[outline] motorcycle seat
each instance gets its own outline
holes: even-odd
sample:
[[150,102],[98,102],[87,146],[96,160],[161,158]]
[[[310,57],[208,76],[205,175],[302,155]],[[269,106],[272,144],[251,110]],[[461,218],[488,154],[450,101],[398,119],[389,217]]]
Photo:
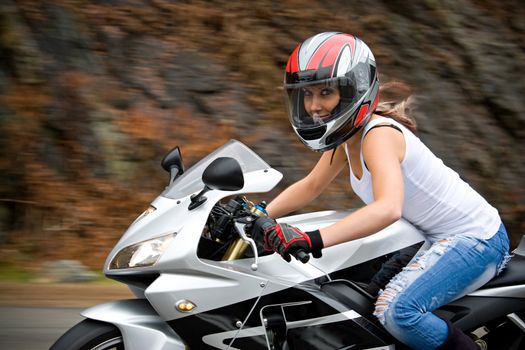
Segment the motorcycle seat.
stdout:
[[517,248],[513,251],[514,255],[510,260],[506,267],[501,274],[490,281],[481,288],[482,289],[507,286],[512,285],[521,284],[525,284],[525,236],[522,236],[521,240]]
[[494,278],[482,287],[481,289],[485,289],[489,288],[500,287],[519,284],[525,284],[525,256],[515,255],[509,262],[506,267],[501,274]]

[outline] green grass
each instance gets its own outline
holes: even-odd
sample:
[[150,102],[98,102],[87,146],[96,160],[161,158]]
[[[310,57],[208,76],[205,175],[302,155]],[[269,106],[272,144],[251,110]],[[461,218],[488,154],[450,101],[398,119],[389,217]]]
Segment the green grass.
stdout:
[[[8,264],[0,263],[0,282],[6,282],[25,283],[34,281],[38,277],[29,272],[15,266]],[[115,284],[120,284],[120,282],[110,279],[105,276],[102,271],[93,271],[96,275],[95,279],[85,283],[92,283]]]
[[102,271],[95,271],[97,278],[89,283],[98,283],[117,284],[121,284],[121,283],[114,280],[106,277],[103,273]]
[[15,267],[10,266],[6,266],[0,265],[0,281],[7,282],[28,282],[32,280],[34,276],[28,272]]

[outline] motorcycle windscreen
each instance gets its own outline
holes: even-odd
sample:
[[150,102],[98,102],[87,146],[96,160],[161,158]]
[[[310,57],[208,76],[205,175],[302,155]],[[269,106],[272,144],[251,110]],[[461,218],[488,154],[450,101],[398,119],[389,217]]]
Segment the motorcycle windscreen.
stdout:
[[249,148],[237,140],[232,140],[214,151],[194,165],[185,172],[166,188],[162,196],[172,199],[179,199],[201,190],[205,184],[202,181],[202,175],[207,166],[214,160],[220,157],[231,157],[238,161],[244,174],[254,171],[269,169],[271,168],[265,161]]

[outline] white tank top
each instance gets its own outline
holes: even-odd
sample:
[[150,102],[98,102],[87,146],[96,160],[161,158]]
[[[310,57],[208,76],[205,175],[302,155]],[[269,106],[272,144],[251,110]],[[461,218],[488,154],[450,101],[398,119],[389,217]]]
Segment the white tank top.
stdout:
[[[442,160],[437,157],[409,130],[401,124],[390,118],[383,117],[370,121],[365,127],[361,140],[373,126],[380,124],[393,124],[401,129],[405,140],[405,155],[401,164],[401,168],[404,185],[404,199],[402,211],[402,216],[423,232],[432,241],[438,240],[459,234],[477,237],[483,239],[491,238],[497,231],[501,223],[498,211],[465,182],[461,179],[457,173],[445,165]],[[359,180],[353,173],[346,143],[345,149],[350,167],[350,180],[353,191],[367,204],[374,202],[371,175],[364,163],[361,148],[360,155],[363,176]]]

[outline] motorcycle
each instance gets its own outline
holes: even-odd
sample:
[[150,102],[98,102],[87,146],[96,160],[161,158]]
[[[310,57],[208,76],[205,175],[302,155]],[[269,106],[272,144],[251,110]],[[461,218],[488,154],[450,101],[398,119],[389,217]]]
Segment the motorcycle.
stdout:
[[[289,264],[277,254],[262,250],[260,237],[253,237],[249,229],[252,222],[264,212],[264,203],[253,204],[244,195],[248,193],[265,193],[276,187],[283,175],[271,167],[253,151],[239,141],[231,140],[185,171],[180,150],[177,146],[164,157],[161,165],[170,175],[169,185],[130,226],[108,256],[104,266],[105,276],[129,285],[136,298],[111,302],[89,308],[81,313],[85,319],[65,333],[50,349],[56,350],[233,349],[401,349],[406,348],[390,335],[373,315],[375,296],[367,287],[384,263],[406,248],[425,249],[429,244],[417,229],[402,219],[370,236],[324,249],[322,258],[309,260],[309,255],[298,251]],[[525,239],[524,235],[504,273],[477,290],[438,309],[435,313],[495,349],[525,349]],[[325,227],[348,215],[352,211],[322,211],[279,218],[277,222],[286,222],[305,231]]]

